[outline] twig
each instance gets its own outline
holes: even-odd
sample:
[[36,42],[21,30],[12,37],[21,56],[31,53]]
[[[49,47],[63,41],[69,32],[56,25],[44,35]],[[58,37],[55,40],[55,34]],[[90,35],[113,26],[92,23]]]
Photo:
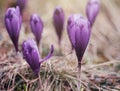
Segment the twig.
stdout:
[[19,73],[18,74],[21,78],[22,76],[22,79],[26,82],[30,81],[28,80]]
[[6,91],[14,91],[14,87],[15,88],[24,80],[20,80],[15,86],[8,90]]
[[93,65],[87,69],[91,69],[103,66],[112,64],[113,63],[120,63],[120,61],[114,61],[116,60],[112,61],[102,63],[95,65]]
[[43,88],[41,77],[39,73],[38,80],[40,88],[40,89],[44,89]]

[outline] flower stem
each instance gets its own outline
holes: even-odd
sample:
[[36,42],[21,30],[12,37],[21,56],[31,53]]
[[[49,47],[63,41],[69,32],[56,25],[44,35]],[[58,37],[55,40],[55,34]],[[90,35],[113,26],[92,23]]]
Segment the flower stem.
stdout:
[[81,87],[81,63],[78,63],[78,71],[77,78],[78,82],[77,87],[78,91],[80,91]]

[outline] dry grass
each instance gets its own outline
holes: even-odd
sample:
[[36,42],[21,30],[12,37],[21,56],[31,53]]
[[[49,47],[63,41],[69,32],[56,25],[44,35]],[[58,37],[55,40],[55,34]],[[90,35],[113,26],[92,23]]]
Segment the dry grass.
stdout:
[[[20,45],[22,44],[23,40],[27,40],[29,38],[33,38],[35,37],[31,34],[28,21],[27,21],[32,13],[37,13],[40,15],[44,22],[44,30],[42,40],[42,42],[40,46],[43,57],[44,56],[48,53],[48,49],[51,44],[53,44],[55,48],[55,52],[53,57],[42,65],[40,75],[41,73],[42,83],[42,88],[40,89],[38,85],[39,83],[39,78],[36,78],[26,62],[22,57],[22,54],[20,53],[16,56],[13,51],[14,49],[7,33],[3,25],[5,23],[1,22],[0,27],[1,27],[0,36],[0,91],[38,91],[38,89],[42,91],[77,91],[76,86],[77,82],[76,77],[77,62],[76,59],[75,52],[71,53],[71,46],[67,35],[66,28],[66,23],[65,26],[64,31],[62,39],[62,45],[61,49],[62,53],[62,56],[57,56],[59,50],[59,46],[57,43],[57,37],[55,33],[54,28],[52,24],[52,16],[54,8],[58,5],[62,7],[64,9],[66,17],[66,22],[69,15],[75,13],[80,13],[86,17],[85,14],[85,8],[87,1],[88,0],[75,0],[77,1],[69,0],[64,0],[66,1],[58,0],[51,0],[53,1],[48,0],[44,1],[45,0],[31,0],[29,2],[25,12],[24,13],[24,19],[25,21],[22,26],[20,37]],[[118,0],[112,0],[114,1],[106,0],[101,0],[101,10],[98,16],[92,29],[92,34],[90,42],[83,59],[82,72],[82,90],[80,91],[120,91],[119,86],[120,88],[120,54],[119,56],[120,50],[120,23],[119,25],[120,19],[119,17],[120,13],[119,9],[120,1]],[[2,18],[0,20],[3,21],[4,9],[1,16]],[[4,6],[8,2],[2,2],[3,7],[5,10]],[[9,1],[11,0],[7,0],[5,1]]]

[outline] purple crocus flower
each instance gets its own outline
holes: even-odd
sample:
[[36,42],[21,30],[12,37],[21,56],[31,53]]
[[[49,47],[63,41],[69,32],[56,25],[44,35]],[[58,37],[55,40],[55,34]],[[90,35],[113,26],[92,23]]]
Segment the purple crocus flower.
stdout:
[[95,20],[97,15],[98,15],[100,7],[100,3],[99,0],[89,0],[89,1],[86,8],[86,14],[91,26],[92,26]]
[[26,6],[27,2],[27,0],[17,0],[17,4],[20,8],[21,13],[22,12]]
[[80,83],[80,76],[81,64],[82,58],[86,49],[87,46],[90,38],[91,30],[89,21],[85,19],[79,14],[73,14],[75,15],[71,15],[68,20],[68,24],[67,26],[69,37],[74,48],[75,48],[76,56],[77,54],[78,64],[78,86],[77,84],[78,88],[78,91],[80,91],[81,84]]
[[20,13],[18,5],[16,8],[8,8],[6,13],[5,16],[5,20],[4,18],[5,24],[5,26],[10,37],[13,43],[17,53],[18,49],[18,45],[19,35],[21,27],[22,19]]
[[42,34],[44,25],[43,24],[42,20],[41,19],[37,14],[33,14],[31,17],[30,22],[31,28],[34,35],[36,39],[37,43],[38,45],[41,39]]
[[90,37],[91,31],[90,26],[90,22],[89,24],[88,20],[83,19],[79,19],[78,24],[79,29],[75,32],[75,49],[78,60],[78,64],[82,65],[81,64],[82,58],[88,44]]
[[78,63],[81,63],[82,58],[86,48],[87,47],[90,36],[91,31],[89,21],[85,19],[79,14],[73,14],[75,15],[71,15],[68,20],[68,31],[69,37],[73,46],[74,46],[78,60]]
[[62,34],[64,25],[64,13],[62,8],[60,7],[56,7],[54,11],[53,18],[53,23],[56,30],[57,35],[59,40],[59,45],[60,43]]
[[29,40],[23,42],[22,47],[23,56],[28,63],[35,74],[37,77],[39,75],[40,67],[42,62],[46,61],[48,59],[52,56],[54,49],[52,44],[49,54],[43,59],[41,59],[38,49],[38,48],[35,41],[33,39],[29,39]]

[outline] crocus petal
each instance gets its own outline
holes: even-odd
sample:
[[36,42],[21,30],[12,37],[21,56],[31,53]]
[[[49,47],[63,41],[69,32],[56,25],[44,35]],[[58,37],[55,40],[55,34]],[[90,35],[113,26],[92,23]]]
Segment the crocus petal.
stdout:
[[79,30],[79,28],[75,26],[74,22],[77,21],[78,18],[83,18],[82,15],[76,14],[69,16],[67,24],[67,28],[68,36],[70,40],[72,46],[72,50],[74,48],[75,44],[75,31],[78,30]]
[[51,57],[53,55],[54,49],[53,45],[51,45],[51,48],[49,53],[44,59],[40,60],[40,64],[41,63],[45,61]]
[[19,17],[19,21],[20,25],[19,23],[19,30],[21,28],[22,22],[22,18],[20,14],[20,10],[19,6],[16,6],[16,11]]
[[7,31],[9,34],[10,35],[12,35],[12,31],[8,31],[11,30],[12,30],[10,21],[7,17],[5,20],[5,24]]
[[16,6],[16,11],[18,15],[19,17],[20,15],[20,10],[19,6]]
[[35,66],[33,67],[39,67],[39,64],[34,64],[34,63],[41,63],[38,61],[40,58],[39,54],[37,50],[32,50],[31,56],[33,59],[33,63],[34,61],[33,65]]
[[[38,51],[34,50],[33,49],[31,55],[32,61],[31,68],[32,68],[35,74],[39,74],[38,73],[40,69],[40,64],[39,59],[40,59]],[[37,72],[36,73],[36,71],[37,71]]]
[[[36,39],[38,42],[39,42],[41,38],[42,34],[42,31],[36,31],[36,36],[37,34]],[[39,21],[36,25],[37,30],[43,30],[43,23]]]
[[21,24],[17,21],[19,21],[19,17],[15,15],[13,15],[13,19],[11,20],[11,24],[13,31],[12,29],[14,36],[18,36],[19,32],[19,29],[20,25],[18,24]]

